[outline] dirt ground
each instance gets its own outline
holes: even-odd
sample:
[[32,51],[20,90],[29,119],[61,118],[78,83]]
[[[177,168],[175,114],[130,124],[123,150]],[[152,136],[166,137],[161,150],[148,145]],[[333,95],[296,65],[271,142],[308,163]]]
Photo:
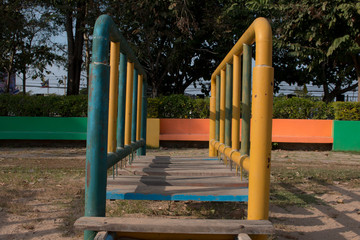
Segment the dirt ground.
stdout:
[[[274,150],[272,154],[272,184],[270,210],[270,218],[276,229],[276,234],[272,239],[325,239],[329,240],[360,239],[360,155],[355,153],[303,151],[290,151]],[[83,205],[85,165],[85,148],[0,148],[0,239],[82,239],[82,233],[74,230],[72,224],[79,217],[83,215]],[[206,156],[207,149],[160,149],[148,151],[148,155],[193,156]]]

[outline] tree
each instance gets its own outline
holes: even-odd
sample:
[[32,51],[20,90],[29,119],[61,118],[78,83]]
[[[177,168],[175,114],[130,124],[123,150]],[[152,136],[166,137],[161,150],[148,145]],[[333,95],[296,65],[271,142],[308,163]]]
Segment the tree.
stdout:
[[[277,1],[273,3],[267,0],[255,0],[248,3],[253,9],[272,20],[274,31],[274,44],[275,48],[274,55],[274,64],[277,78],[280,76],[285,78],[279,79],[286,81],[291,84],[295,81],[301,85],[307,83],[311,82],[315,85],[323,87],[324,91],[323,101],[328,102],[332,101],[337,96],[354,89],[359,86],[360,82],[360,3],[355,0],[343,0],[327,1],[323,0],[287,1]],[[299,74],[299,77],[293,76]]]
[[211,74],[217,65],[231,48],[236,40],[247,27],[247,15],[238,16],[239,11],[236,12],[238,23],[234,29],[231,19],[223,13],[233,2],[213,0],[209,1],[176,0],[154,1],[137,0],[133,1],[119,0],[121,1],[109,1],[108,12],[114,17],[126,39],[131,43],[147,72],[149,84],[152,90],[152,96],[154,97],[160,94],[167,95],[174,93],[184,93],[185,89],[191,84],[201,83],[202,80],[210,79]]
[[[89,1],[85,0],[69,0],[65,1],[59,0],[52,0],[46,5],[49,10],[53,11],[53,20],[65,30],[67,37],[67,95],[75,95],[79,94],[81,75],[83,69],[83,51],[84,41],[88,42],[89,30],[90,32],[95,23],[96,18],[101,12],[99,8],[103,6],[102,1],[97,1],[93,0]],[[87,44],[87,56],[86,60],[88,60],[89,56],[88,52],[89,48]]]
[[[42,75],[46,67],[52,64],[57,60],[57,56],[47,40],[53,33],[53,27],[49,22],[45,13],[38,8],[37,4],[31,1],[9,1],[11,2],[2,3],[0,9],[2,17],[1,20],[1,39],[0,50],[2,55],[0,60],[1,68],[5,70],[8,81],[9,81],[11,75],[19,71],[22,75],[23,85],[23,93],[26,94],[26,86],[27,74],[30,70],[32,76],[35,77]],[[9,92],[9,82],[7,83],[6,92]]]

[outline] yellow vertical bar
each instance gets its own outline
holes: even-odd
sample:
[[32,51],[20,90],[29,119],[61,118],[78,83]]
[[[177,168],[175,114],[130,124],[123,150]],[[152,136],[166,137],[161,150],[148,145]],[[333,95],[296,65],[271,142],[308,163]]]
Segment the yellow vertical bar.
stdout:
[[125,118],[125,136],[124,145],[130,145],[131,143],[131,134],[132,114],[132,106],[133,98],[132,100],[133,92],[133,83],[134,67],[134,63],[128,61],[127,66],[127,74],[126,93],[126,99]]
[[109,107],[108,130],[108,143],[107,152],[116,152],[116,146],[117,144],[116,139],[117,121],[118,99],[118,94],[119,66],[120,43],[111,42],[110,49],[110,74]]
[[212,146],[211,141],[211,140],[215,139],[215,127],[216,109],[216,101],[218,101],[216,98],[216,80],[217,79],[213,78],[211,80],[211,89],[210,106],[210,110],[209,135],[209,157],[213,157],[216,156],[216,152],[214,147]]
[[272,127],[272,107],[274,71],[272,66],[254,66],[253,71],[252,116],[250,134],[250,140],[251,144],[250,149],[249,187],[248,212],[248,220],[255,220],[268,219],[269,207],[270,168],[271,166],[271,149]]
[[221,82],[220,85],[220,134],[219,132],[220,138],[220,143],[224,143],[225,141],[225,106],[226,80],[226,74],[225,69],[222,69],[220,73]]
[[234,149],[238,150],[239,148],[239,144],[240,122],[240,103],[241,81],[241,63],[240,56],[234,54],[233,59],[233,96],[232,117],[232,149]]
[[138,97],[137,104],[137,122],[136,129],[137,127],[136,136],[136,141],[138,141],[140,140],[141,126],[141,115],[142,97],[142,91],[143,79],[143,75],[138,75],[138,92],[137,99]]

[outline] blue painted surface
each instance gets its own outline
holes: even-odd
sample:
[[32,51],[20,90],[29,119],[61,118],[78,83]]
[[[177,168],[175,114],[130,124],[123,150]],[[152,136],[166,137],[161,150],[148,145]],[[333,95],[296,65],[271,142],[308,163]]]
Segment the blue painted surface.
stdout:
[[[147,90],[147,83],[144,78],[142,89],[142,97],[141,116],[141,126],[140,139],[145,140],[146,143],[146,138],[147,120],[146,122],[147,116],[147,94],[146,96]],[[137,152],[140,153],[138,154],[143,156],[146,155],[146,145],[145,145]]]
[[[87,137],[85,191],[85,216],[105,216],[106,200],[106,192],[107,156],[107,143],[108,121],[109,93],[109,77],[110,73],[109,58],[109,50],[110,40],[116,42],[120,42],[120,51],[125,54],[135,64],[135,68],[145,76],[145,71],[138,61],[131,49],[116,26],[111,17],[107,15],[101,15],[96,21],[94,28],[92,52],[92,62],[90,66],[90,78],[89,85],[88,106]],[[96,232],[86,230],[84,233],[84,239],[89,240],[94,239]],[[123,99],[122,92],[124,86],[120,86],[120,96]],[[120,71],[120,85],[122,84],[122,74]],[[124,56],[122,56],[122,64],[120,67],[124,64]],[[122,107],[124,104],[120,104]]]
[[134,69],[133,86],[133,93],[132,112],[132,117],[131,136],[131,142],[135,142],[136,141],[137,123],[137,111],[138,85],[138,73],[137,69]]
[[[108,57],[109,40],[105,37],[109,35],[105,28],[113,21],[110,19],[99,18],[96,23],[94,30],[93,49],[93,60],[90,66],[90,73],[88,103],[87,142],[86,158],[85,195],[85,216],[105,216],[106,200],[106,174],[107,168],[106,164],[107,154],[108,111],[109,100],[109,85],[110,67],[107,61]],[[84,233],[84,239],[92,239],[96,236],[96,231],[90,231],[86,230]],[[101,62],[97,61],[104,60]]]
[[122,193],[121,190],[114,190],[112,191],[107,191],[106,196],[107,199],[122,200],[149,200],[182,201],[190,201],[188,200],[197,201],[203,201],[226,202],[248,202],[248,195],[221,195],[217,196],[211,195],[190,195],[178,194],[170,195],[152,194],[130,193]]
[[204,158],[200,160],[214,161],[212,160],[218,160],[220,159],[216,157],[214,158]]

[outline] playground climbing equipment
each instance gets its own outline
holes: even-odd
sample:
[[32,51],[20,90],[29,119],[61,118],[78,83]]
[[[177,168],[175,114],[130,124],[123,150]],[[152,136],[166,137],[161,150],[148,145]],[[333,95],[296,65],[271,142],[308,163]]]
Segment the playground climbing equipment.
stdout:
[[[107,170],[128,157],[131,164],[135,150],[140,155],[145,155],[146,125],[146,76],[145,72],[111,18],[105,14],[97,19],[94,29],[92,62],[90,72],[86,164],[85,193],[85,216],[78,219],[75,224],[78,228],[85,230],[84,239],[168,239],[178,240],[189,239],[249,239],[248,233],[254,239],[265,239],[266,235],[273,233],[273,228],[268,219],[270,165],[273,70],[271,66],[271,54],[272,50],[271,29],[269,23],[263,18],[256,19],[213,73],[211,78],[210,125],[209,158],[188,158],[160,156],[140,158],[124,171],[131,174],[107,178]],[[105,217],[106,197],[111,200],[120,199],[174,200],[179,201],[248,201],[248,220],[210,219],[178,219]],[[224,161],[249,171],[249,196],[247,199],[247,183],[240,182],[238,177],[216,161],[216,156],[221,156]],[[251,46],[256,41],[256,65],[253,71],[252,109],[250,107],[251,85]],[[242,121],[241,148],[239,152],[240,112],[240,95],[242,95]],[[243,75],[241,85],[241,54],[243,63],[242,71]],[[252,115],[250,128],[250,114]]]
[[[146,155],[146,116],[147,112],[146,89],[146,73],[133,52],[109,15],[102,15],[97,20],[94,29],[93,39],[92,60],[90,68],[87,141],[86,162],[85,211],[85,216],[94,217],[105,216],[106,200],[107,170],[126,157],[132,155],[136,150],[138,155]],[[97,232],[91,231],[85,231],[85,239],[93,239]],[[109,47],[110,49],[110,65],[109,62]]]
[[[223,60],[211,76],[210,122],[209,147],[209,156],[222,155],[224,160],[230,159],[237,167],[249,171],[248,220],[261,220],[268,219],[271,153],[273,86],[274,72],[272,65],[272,37],[271,28],[267,20],[263,18],[258,18],[250,26]],[[252,92],[251,94],[251,46],[255,41],[255,65],[253,69]],[[239,152],[240,102],[242,113],[241,148]],[[241,55],[243,56],[242,92],[241,89]],[[242,93],[242,101],[240,101],[240,93]],[[251,95],[252,100],[250,105]]]

